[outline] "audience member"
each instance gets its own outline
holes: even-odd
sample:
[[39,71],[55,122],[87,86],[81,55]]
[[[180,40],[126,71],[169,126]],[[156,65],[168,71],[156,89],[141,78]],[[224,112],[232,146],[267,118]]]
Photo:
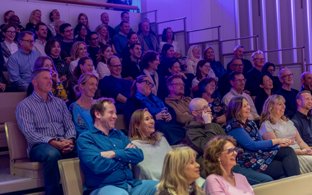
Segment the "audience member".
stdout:
[[4,32],[2,30],[4,26],[9,24],[9,18],[14,15],[15,15],[15,12],[12,10],[9,10],[5,11],[3,15],[3,19],[4,23],[0,25],[0,32]]
[[12,87],[14,87],[16,91],[26,91],[30,82],[31,82],[31,73],[33,69],[34,64],[35,60],[41,55],[38,52],[33,50],[34,36],[32,32],[28,31],[24,31],[20,33],[19,32],[18,39],[19,47],[18,51],[11,55],[8,60],[8,71],[11,84],[12,82]]
[[78,62],[81,58],[86,57],[88,56],[87,47],[86,43],[82,41],[78,41],[74,43],[71,49],[71,57],[72,61],[70,62],[69,69],[72,75],[78,64]]
[[260,77],[260,81],[259,86],[260,88],[255,98],[255,105],[258,113],[262,113],[262,110],[264,103],[269,96],[272,95],[272,91],[274,86],[273,85],[272,77],[270,75],[266,74],[261,74]]
[[311,93],[312,91],[312,73],[310,72],[303,72],[301,75],[301,85],[302,85],[301,87],[301,91],[306,90],[310,91]]
[[[134,167],[134,172],[135,178],[146,179],[159,180],[161,175],[163,164],[165,157],[166,153],[172,149],[163,135],[155,130],[155,122],[152,115],[148,111],[147,109],[138,109],[132,114],[129,127],[129,138],[131,139],[132,143],[142,150],[144,155],[144,160],[140,162],[137,166]],[[157,156],[157,158],[153,157]]]
[[45,194],[50,195],[61,194],[59,170],[57,162],[62,158],[72,157],[76,156],[75,147],[75,136],[76,138],[75,128],[71,118],[71,115],[66,106],[65,102],[60,99],[53,96],[50,92],[52,89],[52,77],[49,69],[36,69],[32,75],[32,83],[34,87],[34,92],[18,104],[16,110],[16,116],[18,125],[25,137],[28,145],[27,150],[29,156],[32,161],[38,161],[43,163],[43,171],[45,187]]
[[223,64],[219,61],[216,61],[215,58],[215,53],[213,48],[212,47],[208,47],[204,52],[204,60],[205,60],[209,62],[212,69],[215,74],[218,78],[218,79],[222,78],[222,77],[226,72],[226,71]]
[[45,46],[47,42],[48,36],[48,29],[47,25],[41,22],[39,22],[36,26],[35,30],[36,36],[37,37],[34,43],[34,49],[40,53],[40,55],[45,56],[46,56],[45,50]]
[[221,98],[216,91],[217,85],[217,80],[214,78],[206,78],[202,80],[201,80],[198,85],[198,97],[205,99],[208,103],[210,107],[212,112],[213,122],[214,122],[222,126],[225,124],[226,120],[225,114],[226,110],[226,106],[225,105],[221,100]]
[[153,94],[156,95],[158,94],[159,82],[159,77],[157,72],[158,66],[160,63],[159,56],[156,52],[152,51],[149,51],[143,55],[141,63],[141,69],[143,70],[143,74],[145,74],[153,84],[152,91]]
[[193,45],[188,49],[186,63],[186,68],[185,72],[188,73],[192,73],[190,74],[196,75],[196,71],[198,62],[202,59],[201,53],[202,53],[201,49],[199,45]]
[[229,136],[218,136],[209,141],[205,149],[204,157],[205,161],[205,167],[206,171],[209,175],[206,180],[205,192],[209,195],[219,194],[238,195],[244,194],[249,195],[254,195],[253,189],[247,180],[245,176],[233,172],[233,167],[237,165],[236,160],[239,148],[236,147],[236,140]]
[[18,33],[23,31],[26,29],[21,25],[20,18],[16,15],[14,15],[10,17],[8,23],[8,24],[13,25],[16,27],[16,32]]
[[109,17],[108,13],[104,12],[103,12],[100,17],[100,19],[103,25],[104,24],[106,26],[109,33],[109,37],[112,37],[110,38],[114,37],[115,33],[115,31],[113,27],[109,26]]
[[150,113],[152,114],[155,119],[156,129],[163,133],[166,138],[171,145],[178,144],[184,139],[185,133],[185,129],[174,120],[171,113],[175,113],[171,110],[168,110],[163,101],[153,94],[152,91],[153,84],[149,78],[145,75],[140,75],[142,76],[137,77],[132,87],[132,97],[128,98],[124,112],[126,123],[128,124],[131,116],[134,111],[138,109],[147,108]]
[[195,77],[192,81],[192,88],[193,92],[197,92],[198,90],[198,85],[200,81],[206,78],[213,78],[217,79],[216,75],[214,74],[213,70],[212,70],[209,62],[205,60],[200,60],[197,64]]
[[78,35],[79,34],[79,30],[81,29],[77,28],[79,25],[79,24],[83,24],[86,28],[87,32],[87,35],[90,31],[89,27],[88,16],[84,13],[80,13],[78,16],[78,21],[76,26],[74,30],[74,35]]
[[266,74],[270,75],[270,76],[273,81],[273,92],[275,92],[281,88],[281,83],[279,79],[275,74],[275,71],[276,69],[274,64],[270,62],[266,62],[268,63],[265,63],[262,69],[262,74]]
[[287,119],[284,114],[285,108],[285,99],[280,95],[271,95],[266,101],[263,107],[263,111],[261,115],[261,121],[262,123],[259,131],[263,139],[268,140],[279,138],[284,138],[293,139],[290,145],[294,150],[297,155],[299,161],[301,173],[307,173],[312,171],[312,149],[303,141],[294,124],[291,120]]
[[132,81],[126,80],[121,77],[122,67],[120,60],[117,56],[112,56],[108,61],[108,67],[110,71],[110,75],[106,76],[102,79],[100,81],[99,90],[100,88],[102,98],[103,97],[107,97],[114,98],[117,111],[118,114],[122,114],[124,110],[124,106],[130,96],[130,92],[132,84]]
[[8,91],[8,87],[7,85],[8,83],[5,77],[4,76],[3,71],[4,69],[3,64],[4,66],[4,59],[2,54],[2,50],[0,50],[0,92],[3,92]]
[[96,71],[95,72],[94,67],[92,59],[88,57],[84,57],[80,58],[75,69],[73,73],[73,76],[76,83],[80,77],[83,73],[91,73],[97,76],[98,78],[98,75]]
[[250,97],[251,96],[254,98],[260,90],[261,76],[261,71],[264,65],[265,61],[264,55],[262,51],[260,50],[253,52],[251,56],[253,63],[253,67],[247,72],[246,79],[246,91],[247,89],[250,93]]
[[61,40],[60,40],[62,52],[62,58],[65,59],[66,63],[69,63],[70,59],[69,56],[70,58],[71,49],[74,43],[74,37],[73,30],[72,26],[68,23],[63,23],[65,24],[60,25],[59,29],[60,29]]
[[285,103],[286,107],[285,114],[288,118],[292,118],[296,111],[296,95],[298,94],[298,90],[292,88],[294,80],[293,79],[294,76],[290,69],[286,68],[282,68],[279,72],[278,76],[282,84],[282,86],[277,92],[276,90],[276,94],[282,95],[285,99],[286,102]]
[[[193,98],[189,105],[189,109],[193,116],[193,120],[188,124],[187,129],[186,136],[187,142],[191,147],[197,151],[199,155],[198,160],[203,166],[203,160],[202,155],[204,154],[205,148],[208,142],[214,137],[220,135],[225,135],[224,130],[217,124],[212,122],[212,117],[208,102],[201,98]],[[272,181],[271,177],[265,174],[257,172],[252,169],[243,167],[243,166],[238,165],[233,168],[234,172],[242,174],[246,176],[248,180],[251,185],[257,184],[265,182]],[[202,169],[201,173],[203,177],[207,177],[207,173]]]
[[139,24],[138,36],[140,44],[141,43],[143,54],[147,52],[148,50],[152,50],[158,52],[160,51],[158,38],[156,34],[150,29],[150,23],[147,18]]
[[164,44],[161,51],[160,56],[160,64],[157,71],[161,77],[167,76],[169,73],[168,69],[169,65],[172,61],[176,59],[174,55],[174,49],[173,45],[169,44]]
[[193,118],[190,112],[189,111],[188,106],[192,98],[184,96],[184,91],[185,85],[183,81],[182,76],[178,75],[173,75],[169,77],[168,76],[167,83],[166,81],[169,92],[169,96],[165,98],[165,103],[169,106],[175,111],[176,117],[176,121],[183,125],[184,126],[190,122]]
[[94,102],[94,97],[98,87],[98,79],[94,74],[90,73],[84,73],[79,77],[78,84],[79,85],[75,86],[78,91],[79,97],[79,99],[70,105],[69,110],[70,110],[72,114],[72,118],[75,126],[77,137],[83,132],[91,130],[93,127],[93,123],[92,118],[90,112],[91,107]]
[[173,46],[174,50],[174,56],[177,57],[181,57],[181,47],[180,49],[179,44],[176,40],[175,42],[175,36],[173,31],[171,27],[166,27],[168,28],[164,28],[162,34],[161,40],[163,40],[160,43],[160,47],[161,51],[162,49],[165,44],[169,44]]
[[97,32],[99,38],[99,42],[101,45],[112,44],[112,42],[111,38],[112,38],[114,37],[110,37],[109,30],[108,32],[107,25],[103,24],[102,24],[98,26],[95,31],[96,31],[96,34]]
[[74,33],[75,41],[82,41],[86,43],[87,43],[87,36],[90,32],[88,34],[88,31],[87,26],[81,23],[79,23],[75,28]]
[[113,54],[111,45],[107,45],[109,44],[101,46],[98,54],[97,65],[96,70],[99,75],[99,79],[101,79],[105,77],[110,75],[110,72],[108,68],[108,61],[112,56]]
[[32,11],[29,18],[29,22],[26,24],[26,28],[24,28],[28,31],[30,31],[34,33],[35,35],[36,31],[36,28],[37,24],[41,22],[41,14],[42,16],[41,10],[37,9],[36,9]]
[[161,176],[160,181],[157,187],[158,191],[157,194],[162,195],[181,194],[203,195],[203,191],[197,185],[195,181],[200,177],[200,165],[196,161],[196,152],[188,147],[179,147],[170,151],[166,154],[164,162]]
[[292,141],[286,138],[278,138],[270,140],[263,140],[255,122],[248,119],[250,115],[250,107],[247,100],[243,96],[239,96],[232,99],[229,104],[227,112],[227,121],[226,133],[232,136],[237,140],[239,147],[244,148],[243,152],[238,154],[237,158],[239,165],[267,174],[275,179],[292,176],[300,174],[299,162],[293,148],[288,147]]
[[4,36],[4,41],[0,43],[1,48],[2,52],[2,55],[4,59],[4,70],[7,70],[7,63],[10,56],[18,50],[18,46],[16,42],[15,43],[16,33],[16,28],[15,26],[11,24],[6,24],[8,25],[4,25],[2,29],[2,32]]
[[56,40],[51,40],[47,42],[45,46],[45,52],[47,55],[47,56],[51,57],[51,58],[59,76],[61,82],[63,82],[65,88],[67,88],[67,84],[66,85],[65,82],[67,83],[69,79],[71,78],[71,74],[69,70],[69,65],[62,59],[61,54],[61,49],[60,42]]
[[48,27],[54,37],[58,34],[59,30],[60,29],[58,29],[62,22],[63,24],[64,22],[65,21],[61,21],[61,18],[60,13],[57,9],[53,9],[49,14],[49,19],[51,23],[47,25],[49,26]]
[[120,24],[120,28],[119,32],[115,35],[113,39],[114,47],[118,56],[121,57],[122,57],[122,55],[127,46],[128,40],[127,36],[130,30],[130,24],[128,22],[122,21]]
[[[240,45],[237,45],[234,49],[233,55],[234,53],[233,59],[241,59],[242,62],[244,66],[243,67],[244,69],[243,70],[244,76],[247,75],[248,71],[251,70],[252,66],[252,64],[248,59],[244,59],[244,50],[245,52],[244,46]],[[227,64],[227,70],[228,68],[230,64],[231,63]]]
[[296,97],[297,110],[292,119],[291,119],[293,122],[300,135],[304,141],[306,143],[310,146],[312,146],[312,120],[310,110],[311,112],[312,106],[312,99],[311,92],[306,90],[302,90],[304,91],[299,92]]
[[232,87],[230,91],[224,96],[222,100],[224,103],[224,104],[228,106],[230,101],[235,97],[241,96],[245,98],[247,101],[249,105],[251,110],[250,115],[248,118],[248,119],[253,120],[258,120],[259,118],[256,108],[252,99],[248,94],[244,92],[245,86],[246,81],[243,74],[238,72],[232,72],[229,79]]
[[89,57],[92,58],[93,62],[93,63],[95,66],[96,69],[97,67],[97,59],[101,44],[100,46],[99,41],[99,37],[96,32],[90,32],[88,36],[87,37],[87,41],[89,45],[88,46],[87,50],[89,54]]
[[[121,23],[120,23],[116,26],[114,30],[115,30],[115,33],[119,33],[120,31],[121,26],[122,22],[126,22],[130,24],[130,16],[128,11],[125,11],[121,12]],[[129,32],[134,32],[130,27]]]
[[142,71],[140,65],[142,53],[141,44],[139,43],[134,43],[129,46],[129,52],[131,54],[127,57],[123,58],[122,63],[122,77],[127,79],[132,80],[136,79],[136,77],[140,75]]
[[[59,98],[66,102],[68,101],[67,96],[68,98],[67,93],[62,83],[59,78],[58,73],[55,67],[51,58],[47,56],[39,56],[36,60],[33,68],[34,70],[41,69],[49,69],[51,74],[52,80],[52,89],[51,91],[54,96]],[[29,84],[27,91],[27,95],[31,95],[34,89],[34,88],[32,83]]]
[[147,180],[135,180],[129,165],[135,165],[143,160],[143,151],[132,144],[129,140],[120,130],[115,129],[115,125],[117,117],[113,99],[103,98],[105,99],[98,100],[91,108],[91,115],[94,123],[93,128],[83,133],[78,137],[77,142],[78,153],[80,161],[80,165],[86,179],[85,184],[86,188],[96,195],[113,194],[126,194],[137,195],[142,194],[151,195],[155,195],[157,181]]

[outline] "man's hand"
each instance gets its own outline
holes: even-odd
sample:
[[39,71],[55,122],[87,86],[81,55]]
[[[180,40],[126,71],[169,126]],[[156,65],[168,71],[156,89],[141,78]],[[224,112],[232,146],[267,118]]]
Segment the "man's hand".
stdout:
[[50,144],[54,147],[61,151],[64,154],[68,153],[72,151],[73,151],[74,147],[74,143],[73,140],[69,139],[64,139],[58,140],[54,139],[50,141],[49,140],[49,144]]
[[126,147],[127,148],[136,148],[136,147],[133,143],[129,143]]
[[114,159],[116,155],[114,151],[110,150],[112,151],[104,151],[100,153],[102,157],[112,159],[113,157]]

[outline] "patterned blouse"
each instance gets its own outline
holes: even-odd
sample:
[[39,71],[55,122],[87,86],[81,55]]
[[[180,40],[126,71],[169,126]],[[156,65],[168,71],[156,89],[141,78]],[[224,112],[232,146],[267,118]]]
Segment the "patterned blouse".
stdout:
[[239,121],[234,119],[229,121],[227,125],[225,130],[227,134],[233,136],[237,141],[239,147],[243,148],[243,151],[238,153],[237,158],[237,162],[241,165],[247,168],[251,168],[257,171],[265,171],[274,158],[277,153],[279,149],[278,146],[272,144],[272,140],[263,140],[259,133],[256,123],[253,121],[249,120],[244,124]]

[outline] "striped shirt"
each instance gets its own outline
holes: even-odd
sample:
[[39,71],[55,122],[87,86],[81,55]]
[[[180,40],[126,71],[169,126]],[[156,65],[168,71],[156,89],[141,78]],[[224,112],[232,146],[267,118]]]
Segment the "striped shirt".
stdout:
[[16,112],[16,117],[18,125],[25,137],[27,141],[28,145],[27,151],[29,155],[30,150],[35,144],[44,143],[48,143],[51,139],[58,138],[63,138],[67,139],[76,137],[75,127],[72,121],[72,117],[66,106],[65,102],[49,93],[47,102],[42,98],[34,91],[33,94],[26,98],[17,105]]

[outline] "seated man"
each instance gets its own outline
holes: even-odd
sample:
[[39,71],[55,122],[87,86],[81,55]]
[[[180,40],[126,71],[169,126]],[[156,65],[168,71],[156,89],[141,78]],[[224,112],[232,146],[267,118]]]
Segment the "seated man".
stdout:
[[[212,122],[212,117],[211,110],[206,100],[202,98],[195,98],[191,100],[189,105],[189,109],[193,117],[193,119],[187,126],[186,138],[187,142],[192,148],[198,152],[199,156],[198,161],[202,164],[202,158],[203,152],[208,141],[212,139],[214,136],[221,135],[225,135],[224,130],[217,124]],[[272,178],[266,174],[260,173],[251,169],[246,168],[236,165],[233,169],[234,172],[243,174],[248,180],[251,185],[272,181]],[[206,175],[202,172],[202,175],[205,179]]]
[[222,100],[224,103],[224,104],[228,106],[229,103],[232,98],[236,96],[242,96],[246,98],[250,106],[251,112],[250,120],[258,120],[259,118],[255,105],[252,99],[248,94],[244,92],[246,80],[243,74],[238,72],[232,72],[229,77],[230,82],[232,87],[230,91],[224,96]]
[[140,65],[141,58],[142,54],[142,50],[141,45],[140,43],[134,43],[129,46],[129,49],[130,55],[122,60],[122,77],[127,79],[132,80],[136,79],[137,75],[138,77],[142,71]]
[[120,24],[120,30],[113,38],[113,43],[118,56],[121,57],[122,57],[122,53],[127,46],[128,40],[127,35],[129,34],[130,28],[130,24],[128,22],[122,21]]
[[303,72],[301,75],[301,82],[302,86],[301,87],[301,91],[306,90],[310,91],[312,94],[312,73],[310,72]]
[[123,110],[124,110],[124,106],[130,96],[131,87],[132,85],[132,81],[121,78],[122,66],[120,60],[117,56],[112,56],[108,61],[108,67],[110,71],[111,76],[107,76],[100,80],[99,84],[99,88],[101,92],[101,96],[103,97],[107,97],[114,98],[116,101],[117,114],[122,114]]
[[285,112],[285,116],[289,117],[287,118],[292,118],[296,111],[296,97],[299,91],[293,88],[292,87],[294,82],[293,78],[295,77],[289,68],[283,68],[279,71],[278,75],[280,82],[281,80],[282,86],[277,92],[276,90],[276,94],[281,95],[285,98],[285,107],[286,105]]
[[[247,59],[244,58],[245,49],[244,46],[240,45],[236,45],[238,46],[235,46],[233,53],[234,54],[233,59],[241,59],[242,62],[244,66],[244,69],[243,71],[244,77],[252,67],[252,63]],[[230,64],[231,63],[227,64],[227,69],[228,69]]]
[[18,36],[19,50],[10,56],[8,60],[8,71],[11,84],[12,82],[12,87],[17,91],[26,91],[31,81],[31,74],[34,64],[36,60],[40,55],[38,52],[33,50],[34,40],[34,36],[32,32],[28,31],[24,31],[18,34]]
[[116,194],[128,194],[135,195],[139,194],[154,195],[156,191],[156,187],[157,181],[147,180],[137,180],[133,178],[132,170],[130,168],[130,164],[134,165],[137,164],[144,159],[142,150],[133,145],[128,138],[121,131],[114,129],[117,117],[113,99],[106,98],[102,98],[92,105],[90,112],[94,122],[94,128],[81,134],[77,141],[78,154],[80,159],[80,163],[85,179],[85,184],[88,190],[93,190],[91,194],[97,195]]
[[183,126],[190,122],[193,118],[190,112],[189,111],[188,106],[191,100],[191,98],[189,97],[185,97],[184,94],[184,88],[185,84],[184,83],[181,75],[171,75],[167,80],[167,86],[169,91],[169,95],[165,99],[165,103],[169,106],[174,110],[176,114],[176,118],[177,122],[181,123]]
[[304,91],[299,92],[297,96],[296,95],[297,110],[292,119],[297,130],[301,136],[304,141],[305,142],[310,146],[312,146],[312,120],[310,110],[311,112],[312,106],[312,99],[311,92],[307,90],[302,90]]
[[68,110],[64,101],[58,98],[53,96],[51,92],[52,88],[52,77],[49,69],[36,69],[32,75],[32,83],[35,91],[29,96],[19,103],[16,109],[16,117],[18,125],[25,137],[28,145],[27,151],[31,160],[42,162],[44,170],[45,191],[47,195],[54,195],[62,193],[59,185],[60,179],[57,161],[63,158],[72,157],[76,156],[74,141],[75,141],[76,133],[71,115]]

